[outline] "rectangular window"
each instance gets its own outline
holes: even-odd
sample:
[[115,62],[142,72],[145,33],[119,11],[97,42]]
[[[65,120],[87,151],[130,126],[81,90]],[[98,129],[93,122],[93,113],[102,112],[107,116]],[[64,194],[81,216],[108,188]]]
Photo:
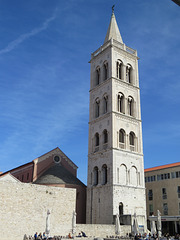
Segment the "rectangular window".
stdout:
[[176,172],[176,178],[180,177],[179,176],[179,172]]
[[161,180],[165,179],[164,178],[164,174],[161,174]]
[[151,203],[149,206],[149,216],[152,216],[153,214],[153,205]]
[[167,203],[163,203],[163,211],[164,215],[168,215],[168,207]]
[[175,172],[171,172],[171,178],[175,178]]
[[153,192],[151,188],[148,193],[148,198],[149,200],[153,200]]
[[157,181],[161,180],[160,179],[160,175],[157,175]]
[[168,173],[168,179],[170,179],[170,173]]
[[179,199],[180,197],[180,186],[178,186],[177,190],[178,196]]
[[145,177],[145,182],[147,182],[147,177]]
[[163,199],[167,199],[167,195],[166,188],[162,188],[162,197]]
[[148,178],[148,182],[150,182],[150,175]]

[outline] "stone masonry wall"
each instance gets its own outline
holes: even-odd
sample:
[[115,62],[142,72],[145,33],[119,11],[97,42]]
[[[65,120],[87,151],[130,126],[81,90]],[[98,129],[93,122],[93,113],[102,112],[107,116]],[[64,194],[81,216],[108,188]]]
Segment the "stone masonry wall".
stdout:
[[[88,237],[96,237],[106,238],[112,236],[116,236],[115,231],[115,225],[96,224],[95,224],[77,224],[76,229],[76,235],[82,231],[85,232]],[[125,225],[127,226],[120,226],[120,235],[122,236],[126,236],[126,234],[131,232],[131,226]]]
[[6,240],[12,239],[15,240],[19,240],[23,239],[24,234],[30,235],[34,235],[35,232],[41,233],[45,231],[46,223],[47,209],[49,209],[51,213],[50,216],[50,235],[67,235],[72,229],[72,218],[73,210],[75,210],[75,206],[76,190],[72,189],[61,188],[36,185],[25,183],[4,182],[0,182],[0,225],[1,239]]

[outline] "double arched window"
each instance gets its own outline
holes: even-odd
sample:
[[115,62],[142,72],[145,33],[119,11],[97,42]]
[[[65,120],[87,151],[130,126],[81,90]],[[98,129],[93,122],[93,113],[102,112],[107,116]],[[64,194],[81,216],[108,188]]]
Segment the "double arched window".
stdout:
[[91,174],[93,177],[93,185],[96,186],[100,183],[103,185],[107,184],[108,180],[108,176],[107,165],[105,164],[104,163],[101,169],[100,170],[102,171],[99,171],[99,169],[96,165],[93,170],[93,174]]
[[117,59],[116,64],[116,75],[117,79],[123,80],[128,83],[130,84],[134,84],[135,83],[134,74],[134,70],[131,64],[127,63],[127,65],[126,65],[121,61],[123,60]]
[[96,86],[100,84],[102,80],[103,81],[106,81],[104,80],[108,79],[109,70],[108,69],[108,64],[107,60],[105,61],[104,62],[101,67],[99,66],[97,66],[95,70],[94,81],[94,86]]
[[[131,131],[129,134],[129,140],[127,139],[128,141],[126,141],[126,133],[124,129],[120,129],[119,132],[119,145],[118,147],[122,149],[125,149],[128,145],[129,150],[133,151],[137,151],[137,139],[135,133]],[[129,142],[129,145],[128,143]]]
[[96,152],[100,150],[106,150],[108,146],[108,133],[106,129],[104,129],[104,131],[102,133],[102,141],[100,144],[100,136],[98,132],[96,132],[96,134],[94,136],[94,141],[93,139],[94,145],[94,152]]
[[94,105],[94,117],[96,118],[100,116],[102,114],[104,114],[108,112],[109,110],[109,102],[108,104],[109,98],[108,100],[108,95],[105,93],[101,100],[98,98],[96,98]]

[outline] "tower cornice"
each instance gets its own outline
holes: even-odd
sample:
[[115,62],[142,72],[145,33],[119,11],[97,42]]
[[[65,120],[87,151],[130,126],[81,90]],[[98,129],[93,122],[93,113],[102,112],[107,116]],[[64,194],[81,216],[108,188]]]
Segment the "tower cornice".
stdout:
[[115,47],[123,51],[128,55],[135,57],[136,59],[140,59],[139,58],[137,55],[137,50],[135,50],[127,46],[123,43],[116,41],[118,40],[111,39],[110,40],[103,44],[102,46],[92,53],[91,54],[91,60],[89,61],[91,64],[92,59],[96,58],[100,54],[105,51],[108,47]]
[[113,111],[108,113],[107,113],[97,118],[92,120],[93,121],[89,121],[89,124],[93,124],[99,122],[100,122],[104,119],[110,117],[110,115],[114,114],[118,116],[117,117],[121,118],[122,119],[127,119],[131,122],[135,122],[133,123],[140,122],[141,124],[142,120],[140,119],[138,119],[134,117],[127,115],[124,114],[119,112]]
[[[145,155],[143,154],[135,151],[131,151],[126,149],[121,149],[110,147],[111,148],[107,148],[106,150],[103,149],[96,152],[92,152],[88,154],[88,156],[89,158],[93,156],[96,156],[101,155],[101,159],[103,157],[103,153],[106,153],[111,151],[114,150],[121,152],[128,153],[128,154],[131,153],[131,154],[143,157]],[[91,160],[93,159],[92,157]]]

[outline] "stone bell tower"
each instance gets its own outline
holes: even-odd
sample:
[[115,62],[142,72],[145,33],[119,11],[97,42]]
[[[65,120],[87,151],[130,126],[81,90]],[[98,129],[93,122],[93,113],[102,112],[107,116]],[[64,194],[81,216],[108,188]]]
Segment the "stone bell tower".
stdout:
[[129,218],[132,223],[134,214],[136,214],[139,225],[146,227],[146,208],[145,197],[144,168],[142,138],[142,130],[141,119],[140,96],[137,51],[124,45],[113,10],[111,19],[104,43],[98,50],[91,54],[90,106],[89,107],[89,135],[88,158],[88,172],[87,195],[87,223],[100,224],[112,224],[114,221],[114,216],[118,213],[123,221]]

